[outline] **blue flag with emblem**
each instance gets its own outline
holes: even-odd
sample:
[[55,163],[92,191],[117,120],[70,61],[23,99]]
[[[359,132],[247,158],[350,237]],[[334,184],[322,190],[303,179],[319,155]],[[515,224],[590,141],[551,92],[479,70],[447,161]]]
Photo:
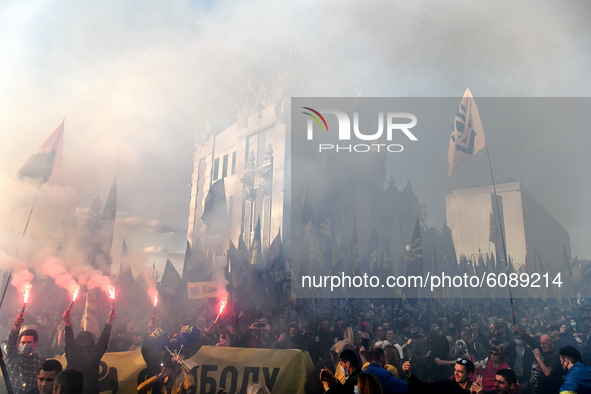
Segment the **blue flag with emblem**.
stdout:
[[379,254],[377,236],[377,231],[374,226],[370,238],[361,263],[362,268],[363,272],[368,273],[378,274],[380,269],[379,262]]
[[288,281],[287,276],[285,261],[281,239],[281,235],[279,231],[269,248],[268,255],[268,266],[271,271],[273,278],[273,287],[280,287],[284,282]]
[[448,148],[448,161],[450,165],[448,173],[448,177],[454,173],[460,165],[469,159],[485,146],[485,139],[482,125],[478,110],[471,92],[467,87],[454,120]]
[[[409,276],[423,276],[423,252],[419,218],[417,216],[411,242],[409,246],[409,254],[407,259],[406,276],[409,283]],[[404,293],[411,304],[415,304],[418,297],[418,289],[413,286],[404,287]]]

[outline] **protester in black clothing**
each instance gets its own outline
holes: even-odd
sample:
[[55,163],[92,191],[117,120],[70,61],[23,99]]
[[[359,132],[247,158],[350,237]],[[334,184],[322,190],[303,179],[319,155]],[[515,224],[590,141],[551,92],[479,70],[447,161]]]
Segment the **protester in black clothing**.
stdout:
[[402,368],[412,386],[420,393],[437,393],[442,394],[446,393],[453,394],[467,394],[470,390],[471,384],[470,380],[474,372],[474,364],[469,360],[458,358],[454,367],[454,379],[450,380],[448,379],[440,381],[428,383],[423,382],[411,373],[411,366],[412,356],[411,359],[403,364]]
[[334,366],[338,362],[339,358],[336,352],[332,351],[327,351],[321,359],[315,363],[314,369],[308,378],[306,382],[304,387],[306,394],[324,394],[324,389],[322,381],[318,379],[318,375],[319,376],[323,368],[329,368],[332,374],[334,375]]
[[303,336],[308,351],[314,363],[319,360],[322,355],[322,351],[319,342],[319,338],[312,325],[308,324],[304,331]]
[[434,339],[430,353],[426,360],[428,369],[433,381],[437,381],[445,379],[449,377],[453,374],[453,367],[456,363],[455,359],[450,361],[450,354],[449,343],[446,337],[442,335],[437,335]]
[[505,360],[516,374],[518,382],[524,387],[529,381],[531,377],[531,370],[534,359],[535,361],[534,355],[530,347],[529,348],[523,339],[523,334],[520,332],[516,332],[514,336],[514,341],[509,345],[505,351]]
[[278,339],[273,346],[273,348],[278,349],[297,349],[306,351],[308,350],[306,342],[300,333],[299,333],[297,324],[294,323],[290,324],[288,333],[282,333]]
[[324,368],[321,370],[320,379],[326,392],[332,394],[352,394],[355,392],[355,388],[357,384],[357,379],[361,371],[358,367],[358,362],[356,353],[351,350],[347,349],[342,351],[339,357],[339,366],[347,378],[344,384],[335,379],[334,376],[328,368]]
[[[162,329],[155,327],[155,320],[150,320],[148,324],[148,332],[141,348],[142,356],[146,364],[146,368],[139,374],[137,382],[138,386],[143,382],[152,377],[160,374],[162,370],[162,362],[171,358],[164,355],[169,353],[165,350],[165,346],[169,345],[170,341],[169,337]],[[161,389],[161,382],[157,381],[151,390],[155,393],[159,393]],[[202,335],[201,340],[205,340]]]
[[522,334],[517,325],[513,325],[513,329],[517,335],[521,334],[526,343],[532,347],[534,356],[539,366],[530,380],[535,387],[535,394],[558,394],[562,381],[562,370],[558,353],[554,349],[554,342],[550,336],[546,334],[540,336],[537,342],[535,338]]
[[568,336],[560,330],[560,326],[556,325],[550,325],[547,330],[549,335],[552,339],[554,343],[554,349],[557,350],[565,346],[578,346],[573,336]]
[[330,324],[327,319],[323,319],[320,323],[318,331],[319,343],[321,351],[322,353],[330,349],[334,344],[334,338],[338,336],[332,331],[330,329]]
[[64,312],[63,317],[65,325],[65,356],[67,361],[67,365],[66,369],[76,369],[80,371],[84,374],[84,394],[99,394],[99,381],[100,361],[107,349],[112,326],[116,316],[115,308],[111,307],[108,319],[103,331],[96,344],[95,344],[93,336],[89,331],[83,331],[79,333],[75,340],[70,321],[70,310],[68,309]]
[[469,330],[465,329],[460,332],[460,338],[466,343],[469,354],[473,355],[475,360],[478,361],[485,359],[488,355],[488,350],[489,348],[488,343],[485,343],[486,337],[483,335],[478,335],[476,340],[473,339],[472,332]]

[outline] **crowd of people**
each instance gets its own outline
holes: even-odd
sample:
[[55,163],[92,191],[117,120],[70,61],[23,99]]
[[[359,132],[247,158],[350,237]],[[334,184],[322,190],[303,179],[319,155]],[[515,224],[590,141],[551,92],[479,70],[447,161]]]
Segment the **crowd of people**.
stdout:
[[[278,349],[300,349],[309,353],[315,367],[304,387],[307,393],[375,393],[440,392],[481,394],[495,391],[499,393],[557,394],[562,392],[591,393],[591,305],[564,300],[516,300],[513,315],[508,300],[456,300],[449,302],[422,300],[416,303],[366,299],[362,300],[326,300],[303,301],[296,307],[268,314],[263,310],[229,312],[215,325],[201,314],[163,321],[127,315],[114,326],[116,314],[113,306],[100,336],[96,338],[89,331],[82,331],[76,336],[72,327],[70,309],[64,312],[59,323],[41,316],[41,324],[24,326],[23,314],[17,315],[3,349],[14,393],[99,393],[99,362],[106,351],[141,350],[147,365],[138,387],[138,392],[189,393],[194,387],[193,366],[186,362],[203,345],[215,346]],[[250,393],[269,392],[263,385],[249,386]],[[64,370],[58,361],[45,358],[60,357],[63,353],[68,364]]]

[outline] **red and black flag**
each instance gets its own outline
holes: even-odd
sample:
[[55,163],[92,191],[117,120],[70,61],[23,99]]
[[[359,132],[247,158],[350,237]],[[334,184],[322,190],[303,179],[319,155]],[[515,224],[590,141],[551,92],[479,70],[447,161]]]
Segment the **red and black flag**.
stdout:
[[62,122],[54,131],[37,149],[34,154],[30,157],[17,174],[16,177],[23,180],[27,179],[42,184],[47,182],[54,171],[54,168],[61,167],[62,157],[63,138],[64,128],[64,122]]

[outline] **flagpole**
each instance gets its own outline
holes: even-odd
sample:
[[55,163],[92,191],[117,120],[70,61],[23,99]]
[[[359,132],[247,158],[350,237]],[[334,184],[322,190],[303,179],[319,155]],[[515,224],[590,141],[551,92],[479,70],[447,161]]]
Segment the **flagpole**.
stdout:
[[9,376],[10,376],[8,371],[7,368],[2,350],[0,348],[0,369],[2,373],[6,388],[7,393],[9,394],[13,394],[14,392],[13,388],[10,381]]
[[[501,235],[501,239],[503,248],[503,253],[505,262],[506,274],[508,279],[509,277],[508,262],[506,249],[504,232],[501,219],[495,182],[494,179],[491,162],[488,148],[488,144],[485,144],[486,151],[487,155],[493,188],[495,199],[496,209],[499,222],[499,227]],[[512,295],[511,286],[508,286],[509,294],[510,298],[512,319],[514,326],[516,323],[514,308],[514,301]]]
[[[30,211],[20,240],[18,246],[15,256],[15,258],[18,258],[20,252],[20,248],[25,235],[28,228],[37,199],[40,192],[41,187],[43,184],[43,182],[40,182]],[[13,269],[11,268],[0,301],[0,309],[1,309],[7,290],[8,286],[10,283],[12,277],[12,273]]]

